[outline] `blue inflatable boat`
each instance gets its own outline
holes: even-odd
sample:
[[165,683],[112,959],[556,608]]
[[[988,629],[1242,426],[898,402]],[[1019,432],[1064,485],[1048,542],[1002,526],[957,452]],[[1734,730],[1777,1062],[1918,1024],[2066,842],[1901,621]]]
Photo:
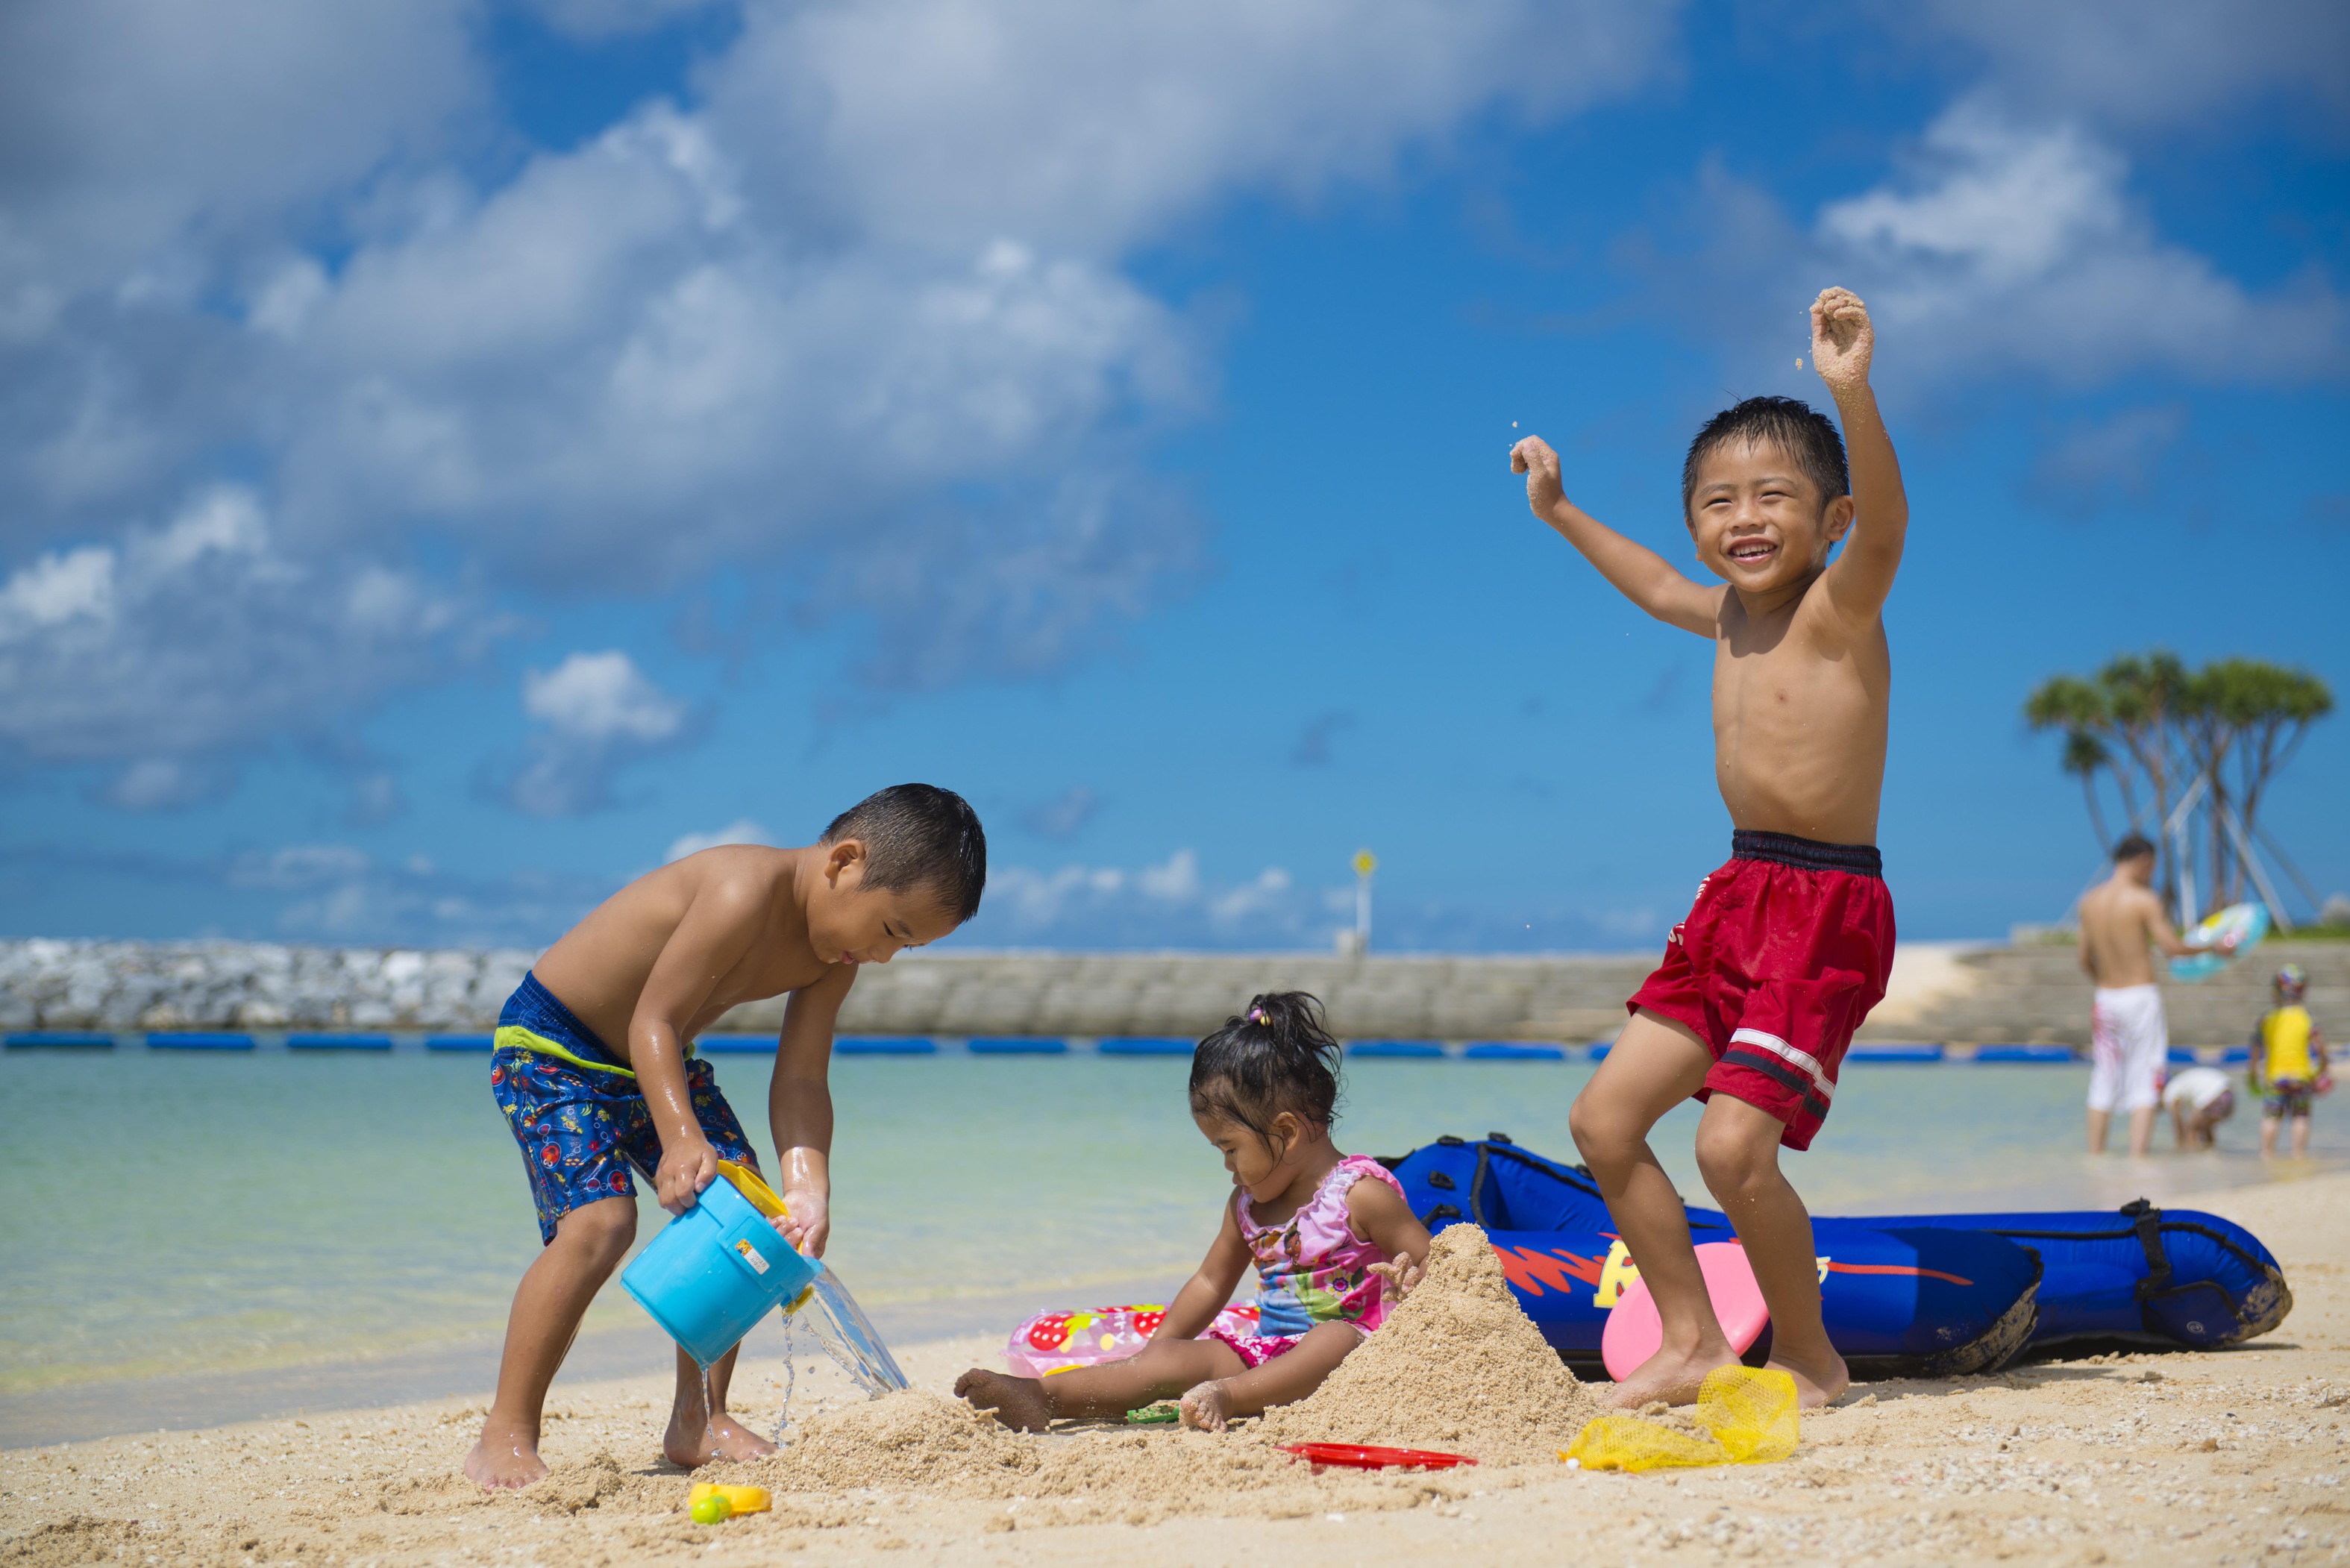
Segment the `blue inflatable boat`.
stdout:
[[[2120,1211],[1814,1218],[1824,1315],[1833,1343],[1860,1376],[1948,1376],[1994,1370],[2028,1348],[2090,1341],[2210,1349],[2272,1331],[2291,1308],[2291,1294],[2273,1258],[2249,1231],[2208,1213],[2158,1210],[2141,1201]],[[1386,1162],[1430,1231],[1468,1220],[1487,1231],[1518,1301],[1552,1345],[1572,1363],[1596,1365],[1606,1315],[1636,1272],[1590,1174],[1516,1147],[1503,1134],[1473,1142],[1449,1137]],[[1735,1234],[1719,1210],[1687,1210],[1695,1241],[1731,1241]]]

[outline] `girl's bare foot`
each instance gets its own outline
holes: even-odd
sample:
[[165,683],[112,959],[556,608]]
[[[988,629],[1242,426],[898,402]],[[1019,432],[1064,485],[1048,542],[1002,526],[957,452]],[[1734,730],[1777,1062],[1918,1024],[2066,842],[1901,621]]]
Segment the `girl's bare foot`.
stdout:
[[777,1451],[775,1444],[735,1421],[729,1413],[723,1410],[696,1423],[690,1413],[675,1413],[664,1438],[663,1452],[669,1461],[690,1469],[720,1459],[751,1459]]
[[1197,1385],[1182,1396],[1180,1403],[1180,1421],[1184,1427],[1219,1433],[1226,1428],[1229,1411],[1229,1396],[1222,1383],[1217,1380],[1207,1380]]
[[1823,1408],[1843,1394],[1849,1385],[1849,1376],[1845,1362],[1831,1350],[1825,1361],[1806,1360],[1801,1364],[1773,1355],[1766,1364],[1767,1367],[1787,1373],[1795,1381],[1799,1409]]
[[1717,1337],[1713,1343],[1683,1351],[1665,1346],[1616,1386],[1611,1400],[1618,1408],[1634,1409],[1660,1399],[1671,1407],[1696,1404],[1704,1376],[1720,1366],[1737,1363],[1740,1357],[1725,1339]]
[[536,1433],[501,1423],[485,1423],[482,1435],[463,1463],[464,1475],[486,1490],[520,1489],[544,1477],[548,1469],[536,1450]]
[[982,1410],[992,1412],[1001,1423],[1016,1430],[1035,1432],[1048,1429],[1055,1413],[1041,1379],[1014,1377],[974,1367],[960,1376],[952,1392]]

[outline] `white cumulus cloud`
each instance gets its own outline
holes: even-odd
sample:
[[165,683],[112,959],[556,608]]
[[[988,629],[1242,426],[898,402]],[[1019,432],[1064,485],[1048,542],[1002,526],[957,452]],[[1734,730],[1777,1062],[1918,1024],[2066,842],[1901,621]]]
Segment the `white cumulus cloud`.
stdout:
[[1080,0],[858,0],[856,4],[750,5],[743,42],[711,72],[712,116],[742,149],[754,181],[816,218],[890,240],[957,250],[990,234],[1009,234],[1051,249],[1113,256],[1242,190],[1309,198],[1339,181],[1382,179],[1406,146],[1443,140],[1464,117],[1497,105],[1526,120],[1547,118],[1620,94],[1659,71],[1676,28],[1678,6],[1523,0],[1211,0],[1105,5]]
[[1929,128],[1911,167],[1887,185],[1825,206],[1817,221],[1815,265],[1862,291],[1910,373],[1950,374],[2020,366],[2065,384],[2092,384],[2134,370],[2160,369],[2213,380],[2272,380],[2340,373],[2346,364],[2342,299],[2314,277],[2262,296],[2251,293],[2203,255],[2164,241],[2127,191],[2128,164],[2118,151],[2074,124],[2021,124],[1979,97],[1956,103]]
[[[1661,69],[1676,8],[1529,0],[1195,0],[1104,6],[1057,0],[746,0],[695,74],[692,101],[640,103],[576,148],[526,152],[500,123],[470,0],[359,0],[322,9],[257,1],[92,0],[0,10],[0,537],[12,563],[4,624],[89,628],[106,594],[128,607],[130,556],[77,553],[130,516],[154,516],[224,470],[244,473],[270,535],[235,605],[256,606],[261,563],[301,564],[350,552],[393,561],[420,530],[515,589],[662,595],[723,569],[766,576],[795,597],[796,625],[837,618],[865,630],[864,680],[916,687],[1051,670],[1187,582],[1201,558],[1202,522],[1149,466],[1153,438],[1209,405],[1214,379],[1201,331],[1133,270],[1134,254],[1249,192],[1308,202],[1339,182],[1378,181],[1481,112],[1553,118],[1629,88]],[[319,704],[253,680],[226,681],[195,704],[208,733],[234,749],[318,720]],[[557,31],[604,40],[718,13],[691,0],[531,0]],[[350,631],[299,612],[268,633],[303,693],[345,659]],[[125,634],[166,670],[219,665],[192,609]],[[44,734],[40,755],[73,750],[37,691],[0,691],[0,735]],[[380,578],[354,608],[398,619],[450,593],[412,577]],[[368,694],[446,672],[434,658],[369,663],[346,684]],[[537,808],[601,796],[549,785]]]
[[0,587],[0,637],[9,637],[79,619],[99,621],[112,618],[117,552],[107,548],[88,547],[64,553],[47,553],[11,575]]
[[645,677],[625,651],[609,650],[597,653],[573,652],[551,671],[527,670],[523,680],[523,705],[528,716],[542,721],[558,734],[591,742],[623,741],[655,742],[671,738],[684,725],[686,709]]
[[574,815],[611,805],[616,775],[629,764],[691,738],[691,710],[645,676],[625,651],[571,652],[551,670],[526,670],[521,682],[524,711],[540,726],[529,739],[526,757],[495,792],[516,809],[538,816]]
[[287,553],[255,493],[234,485],[199,492],[160,527],[130,529],[116,542],[43,554],[0,578],[0,753],[20,763],[114,766],[120,770],[105,797],[131,809],[151,809],[213,797],[233,783],[233,756],[285,737],[336,755],[350,755],[349,727],[390,691],[459,668],[498,627],[457,596],[401,571],[356,559],[324,565]]

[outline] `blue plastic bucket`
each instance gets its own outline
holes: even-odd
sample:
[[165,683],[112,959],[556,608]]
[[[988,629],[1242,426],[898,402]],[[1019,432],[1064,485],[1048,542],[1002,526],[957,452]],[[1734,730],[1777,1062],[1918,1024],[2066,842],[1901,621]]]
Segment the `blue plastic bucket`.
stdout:
[[623,1272],[622,1285],[690,1355],[705,1367],[726,1355],[764,1315],[797,1297],[815,1280],[821,1265],[799,1254],[731,1181],[721,1176],[702,1193],[694,1208],[673,1219]]

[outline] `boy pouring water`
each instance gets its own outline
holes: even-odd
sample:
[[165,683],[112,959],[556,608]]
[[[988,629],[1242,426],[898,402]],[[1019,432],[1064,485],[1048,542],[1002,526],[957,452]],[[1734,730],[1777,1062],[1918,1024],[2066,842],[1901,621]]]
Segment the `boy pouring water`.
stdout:
[[[757,1169],[757,1158],[693,1042],[737,1003],[788,993],[767,1100],[787,1217],[774,1221],[786,1241],[820,1256],[829,1231],[829,1155],[834,1116],[827,1079],[835,1021],[859,967],[948,935],[976,912],[985,880],[985,837],[972,809],[952,792],[913,783],[879,791],[834,820],[816,846],[786,849],[730,845],[689,856],[636,879],[590,913],[539,958],[500,1014],[490,1085],[524,1153],[544,1247],[516,1289],[494,1401],[463,1470],[484,1488],[523,1487],[546,1473],[537,1451],[544,1398],[591,1300],[631,1247],[638,1220],[632,1168],[653,1181],[660,1205],[674,1215],[693,1208],[724,1158]],[[704,1372],[681,1349],[664,1455],[680,1466],[759,1456],[774,1447],[727,1416],[733,1350]]]

